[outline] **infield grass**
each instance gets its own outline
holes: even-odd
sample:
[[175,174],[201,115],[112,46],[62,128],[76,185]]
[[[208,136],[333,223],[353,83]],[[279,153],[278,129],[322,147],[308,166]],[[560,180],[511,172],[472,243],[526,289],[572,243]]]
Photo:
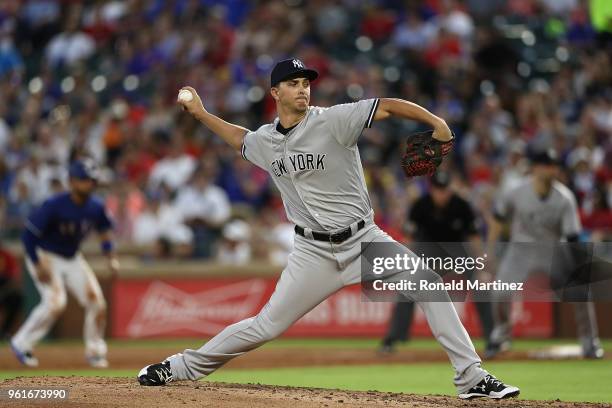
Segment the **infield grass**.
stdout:
[[[453,371],[448,363],[419,363],[410,365],[342,366],[326,367],[284,368],[269,370],[220,370],[209,377],[210,381],[271,384],[280,385],[346,389],[366,391],[370,390],[424,394],[455,394],[452,383]],[[610,387],[612,376],[612,361],[548,361],[546,362],[509,362],[487,363],[486,368],[506,382],[521,387],[521,398],[536,400],[552,400],[602,402],[612,402],[612,391]]]

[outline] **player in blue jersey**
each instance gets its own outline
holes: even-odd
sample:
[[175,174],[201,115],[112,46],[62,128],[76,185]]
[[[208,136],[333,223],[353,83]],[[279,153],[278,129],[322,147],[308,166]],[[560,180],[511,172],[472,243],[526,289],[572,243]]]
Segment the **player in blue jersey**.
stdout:
[[38,361],[32,353],[34,347],[47,333],[66,306],[66,287],[85,309],[84,335],[86,359],[93,368],[104,368],[108,366],[107,356],[107,347],[104,337],[106,318],[106,304],[98,282],[92,270],[79,251],[80,244],[92,229],[100,234],[102,251],[108,256],[111,273],[116,274],[118,267],[118,262],[114,254],[111,236],[112,223],[101,201],[91,195],[97,186],[98,170],[93,162],[88,159],[71,163],[69,169],[70,191],[57,194],[48,199],[38,208],[34,210],[26,222],[22,238],[26,253],[26,266],[41,297],[40,303],[36,306],[10,342],[11,347],[18,360],[26,366],[37,367]]

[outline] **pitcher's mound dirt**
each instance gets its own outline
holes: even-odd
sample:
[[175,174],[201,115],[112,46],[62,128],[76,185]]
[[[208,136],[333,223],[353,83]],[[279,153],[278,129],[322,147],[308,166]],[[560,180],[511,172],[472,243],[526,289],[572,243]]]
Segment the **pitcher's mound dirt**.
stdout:
[[[201,382],[183,382],[173,383],[163,387],[145,387],[138,385],[135,379],[117,378],[83,377],[21,377],[1,382],[0,387],[3,391],[9,388],[66,388],[69,393],[69,399],[55,402],[11,401],[0,399],[0,407],[127,407],[199,407],[206,406],[218,408],[270,408],[339,407],[420,407],[542,407],[544,402],[513,399],[500,401],[484,400],[463,401],[455,397],[441,396],[426,396],[406,394],[375,392],[361,392],[305,388]],[[573,408],[579,406],[602,407],[610,405],[594,404],[553,402],[555,407]]]

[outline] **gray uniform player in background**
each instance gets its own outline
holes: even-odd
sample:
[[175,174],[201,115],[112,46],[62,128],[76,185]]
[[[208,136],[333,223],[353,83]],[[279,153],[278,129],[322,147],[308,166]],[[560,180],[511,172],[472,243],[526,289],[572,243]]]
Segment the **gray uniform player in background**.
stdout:
[[[563,240],[577,243],[581,228],[575,197],[569,189],[557,180],[559,165],[556,152],[551,149],[546,151],[535,153],[532,157],[532,176],[517,186],[501,194],[495,205],[494,214],[496,219],[490,227],[487,241],[491,244],[497,242],[504,223],[510,222],[510,243],[499,264],[496,279],[506,282],[526,282],[532,273],[549,273],[552,282],[567,271],[561,270],[563,265],[571,264],[571,260],[564,261],[554,258],[568,254],[555,249],[555,244]],[[579,338],[581,342],[584,358],[602,358],[604,353],[599,340],[595,311],[592,302],[575,302],[574,306]],[[485,358],[492,358],[509,348],[512,328],[510,301],[493,302],[495,324],[490,343],[485,353]],[[519,243],[533,243],[528,245]],[[501,298],[497,300],[510,300]]]
[[[271,94],[276,103],[278,119],[253,131],[228,123],[206,111],[194,88],[185,87],[195,96],[192,101],[179,101],[197,119],[241,153],[245,159],[267,171],[281,193],[288,219],[296,225],[294,249],[271,297],[258,315],[229,326],[197,350],[188,349],[161,362],[147,366],[139,372],[138,379],[141,385],[161,385],[178,380],[196,380],[210,374],[230,360],[277,337],[305,314],[341,288],[361,281],[361,242],[387,242],[398,247],[395,253],[415,255],[394,241],[373,222],[373,213],[356,144],[361,132],[375,121],[394,116],[426,123],[435,129],[434,137],[440,140],[450,140],[452,133],[444,121],[417,105],[398,99],[372,99],[324,108],[310,106],[310,82],[318,76],[317,72],[306,68],[300,60],[290,59],[277,63],[271,74]],[[482,368],[480,359],[447,294],[442,301],[424,302],[425,293],[406,294],[422,307],[434,336],[446,351],[455,371],[454,383],[461,398],[481,397],[502,398],[518,395],[519,389],[502,383]],[[425,279],[441,281],[439,276],[428,270],[422,270],[412,277],[409,271],[399,271],[392,279]]]

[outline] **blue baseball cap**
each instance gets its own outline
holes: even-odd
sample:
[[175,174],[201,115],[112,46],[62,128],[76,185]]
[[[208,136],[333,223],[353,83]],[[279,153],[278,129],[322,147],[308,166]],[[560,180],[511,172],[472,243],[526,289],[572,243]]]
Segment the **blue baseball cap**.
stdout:
[[292,58],[280,61],[276,64],[271,73],[271,86],[274,87],[280,82],[293,78],[304,77],[310,80],[315,80],[319,75],[317,71],[307,68],[303,62],[296,58]]
[[69,177],[71,178],[87,180],[87,179],[91,180],[98,181],[99,177],[99,170],[97,166],[92,159],[85,159],[76,161],[70,164],[69,169]]

